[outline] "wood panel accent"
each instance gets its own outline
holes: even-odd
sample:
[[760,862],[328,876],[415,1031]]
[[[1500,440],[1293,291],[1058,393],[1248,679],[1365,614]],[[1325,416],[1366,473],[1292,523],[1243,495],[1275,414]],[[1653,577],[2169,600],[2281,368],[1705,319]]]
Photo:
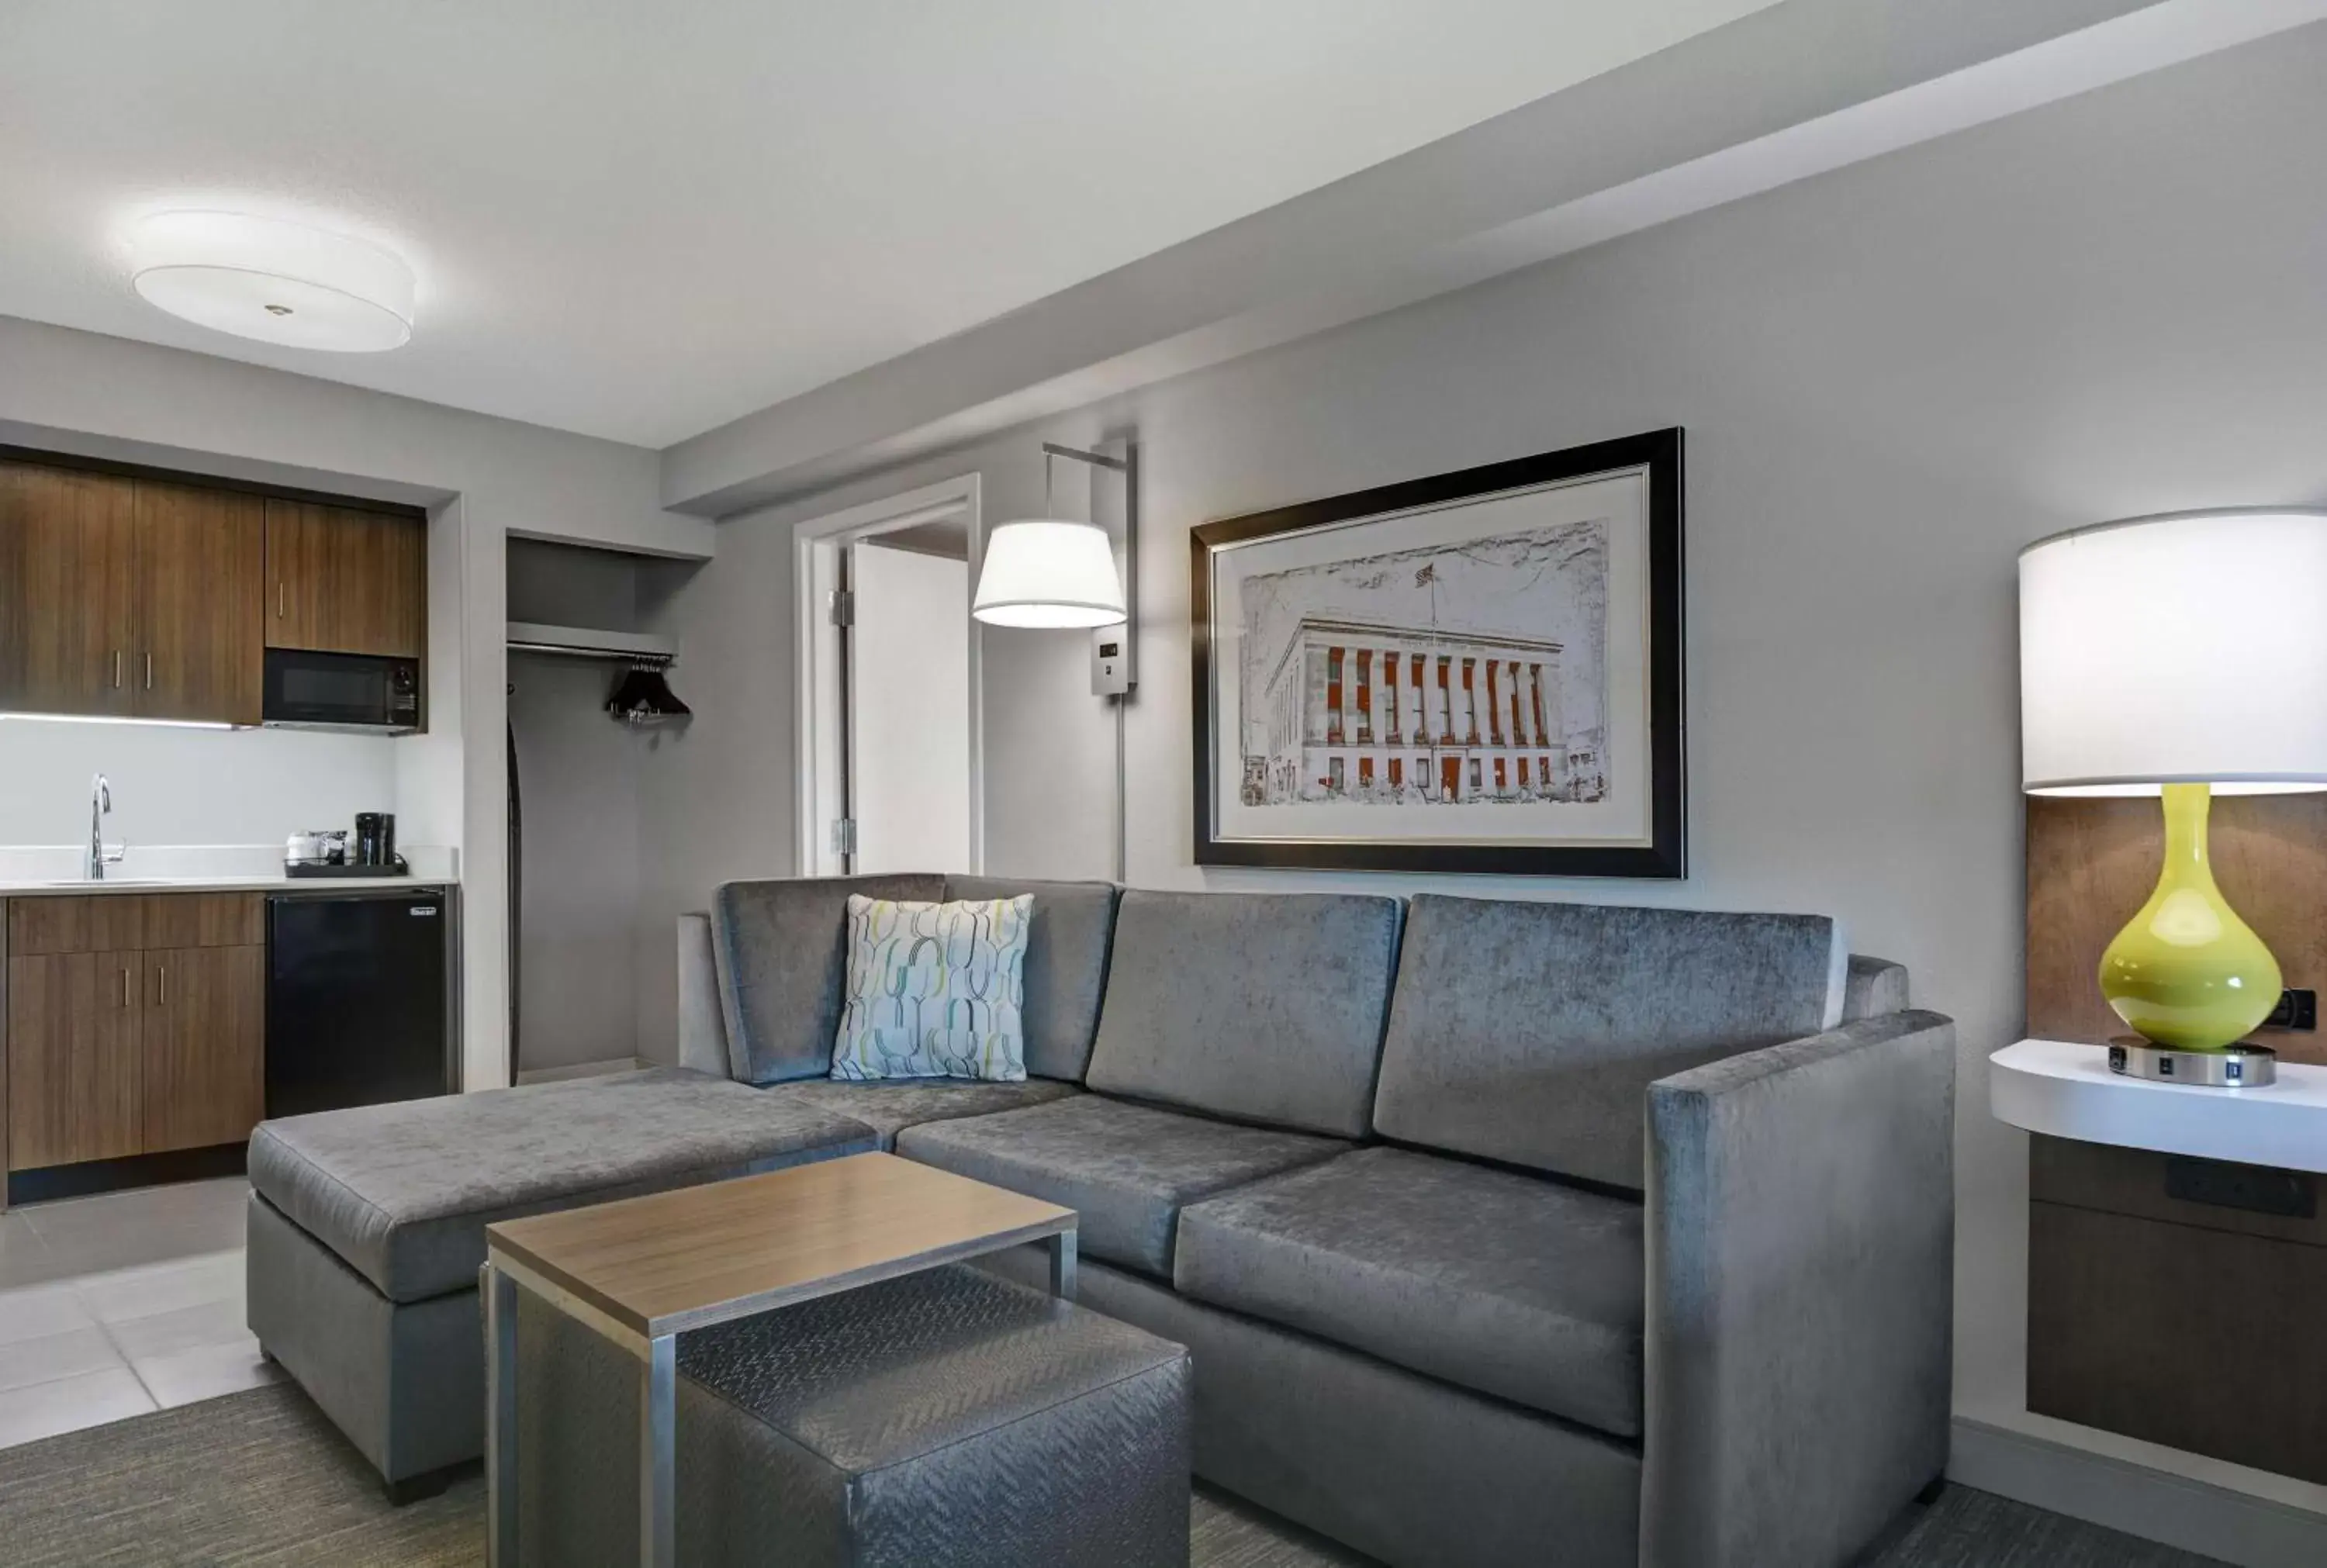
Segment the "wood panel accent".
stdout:
[[136,1153],[143,1139],[142,1081],[139,1041],[144,955],[134,953],[63,953],[8,960],[9,1169],[20,1170]]
[[143,935],[138,946],[149,950],[160,948],[233,947],[265,944],[265,901],[263,894],[235,892],[148,894],[143,898]]
[[266,563],[265,642],[267,647],[421,658],[426,644],[425,523],[412,517],[327,505],[270,499],[266,504]]
[[125,478],[0,461],[0,710],[119,715],[131,711],[130,662],[134,655],[134,485]]
[[[2035,1136],[2031,1138],[2027,1395],[2031,1411],[2312,1481],[2327,1482],[2327,1340],[2314,1327],[2327,1302],[2327,1217],[2308,1220],[2191,1202],[2166,1193],[2167,1156],[2154,1152]],[[2163,819],[2155,798],[2029,798],[2026,802],[2026,1030],[2033,1036],[2099,1043],[2126,1031],[2100,995],[2097,975],[2103,949],[2154,889],[2163,848]],[[2210,857],[2223,894],[2274,950],[2287,986],[2327,990],[2327,794],[2216,797],[2210,811]],[[2327,1063],[2327,1034],[2266,1029],[2256,1035],[2291,1061]]]
[[[2032,1036],[2098,1043],[2126,1031],[2100,994],[2096,974],[2106,945],[2146,900],[2155,882],[2163,848],[2163,822],[2155,798],[2067,798],[2032,797],[2026,799],[2027,945],[2026,1023]],[[2217,797],[2211,805],[2210,855],[2223,894],[2275,952],[2288,986],[2327,991],[2327,793]],[[2327,1065],[2327,1033],[2264,1030],[2255,1037],[2290,1060]]]
[[139,646],[132,670],[132,711],[139,716],[209,720],[256,725],[261,720],[263,687],[264,502],[255,496],[225,490],[140,481],[136,487],[136,576]]
[[151,901],[133,894],[79,894],[13,899],[7,905],[8,950],[12,957],[106,951],[136,951],[146,946],[145,912]]
[[507,1256],[632,1331],[649,1339],[721,1321],[1074,1229],[1075,1211],[887,1154],[869,1153],[489,1226],[489,1252]]
[[2327,1338],[2315,1331],[2318,1303],[2327,1302],[2327,1247],[2256,1237],[2051,1202],[2033,1201],[2030,1209],[2028,1405],[2036,1413],[2316,1482],[2327,1482],[2327,1420],[2321,1420],[2321,1390],[2327,1387]]
[[142,1153],[154,1153],[242,1142],[264,1116],[264,1031],[266,957],[263,946],[210,947],[148,951],[145,957],[145,1003],[142,1026]]
[[[2171,1196],[2167,1190],[2168,1156],[2156,1151],[2082,1142],[2043,1134],[2031,1134],[2030,1193],[2037,1200],[2266,1239],[2327,1247],[2327,1209],[2309,1219],[2199,1202]],[[2318,1177],[2315,1184],[2327,1188],[2327,1177]]]

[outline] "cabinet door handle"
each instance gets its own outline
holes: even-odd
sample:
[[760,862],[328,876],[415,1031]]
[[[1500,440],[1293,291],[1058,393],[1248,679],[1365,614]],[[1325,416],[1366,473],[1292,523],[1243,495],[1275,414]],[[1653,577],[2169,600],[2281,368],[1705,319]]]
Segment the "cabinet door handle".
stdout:
[[278,621],[285,618],[285,587],[284,583],[278,579],[276,597],[277,601],[276,616]]
[[120,1005],[126,1009],[130,1005],[130,984],[129,972],[125,966],[119,970],[120,988]]
[[124,656],[122,650],[117,649],[112,651],[112,685],[115,689],[120,689],[124,683]]
[[149,691],[154,688],[154,663],[153,655],[149,652],[145,655],[145,688]]
[[161,1005],[167,1005],[168,999],[167,987],[167,972],[166,966],[157,966],[158,974],[158,991],[157,1003]]

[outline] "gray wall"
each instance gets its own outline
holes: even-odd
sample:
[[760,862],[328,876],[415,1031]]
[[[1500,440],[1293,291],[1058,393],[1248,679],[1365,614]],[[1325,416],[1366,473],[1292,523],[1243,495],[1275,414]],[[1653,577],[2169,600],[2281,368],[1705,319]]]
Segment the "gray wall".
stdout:
[[[724,525],[719,561],[662,607],[691,647],[717,649],[718,691],[699,731],[648,770],[647,790],[674,800],[649,852],[650,929],[722,874],[787,868],[790,780],[789,525],[796,518],[974,468],[986,476],[988,524],[1040,499],[1034,443],[1135,424],[1148,456],[1142,686],[1129,730],[1130,882],[1145,886],[1313,885],[1833,912],[1858,948],[1909,963],[1918,1000],[1961,1021],[1958,1412],[2012,1427],[2092,1442],[2023,1414],[2024,1140],[1988,1117],[1984,1059],[2022,1024],[2022,806],[2017,793],[2014,554],[2026,541],[2074,524],[2174,507],[2327,502],[2327,217],[2314,163],[2327,135],[2327,28],[2316,26],[1813,180],[1191,378],[1014,437]],[[1191,863],[1185,527],[1200,520],[1672,424],[1687,426],[1690,879],[1679,884],[1199,873]],[[986,639],[988,865],[1004,873],[1105,873],[1111,732],[1083,688],[1079,639],[991,632]],[[668,934],[658,928],[641,1003],[668,1017]]]

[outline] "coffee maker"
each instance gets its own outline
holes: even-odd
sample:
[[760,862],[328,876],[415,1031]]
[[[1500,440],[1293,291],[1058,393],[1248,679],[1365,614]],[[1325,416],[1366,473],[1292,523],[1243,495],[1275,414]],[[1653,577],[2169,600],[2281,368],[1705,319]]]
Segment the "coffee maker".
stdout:
[[348,829],[319,830],[291,835],[286,846],[285,875],[294,878],[375,878],[409,875],[409,865],[395,849],[395,816],[381,812],[358,812],[352,835]]

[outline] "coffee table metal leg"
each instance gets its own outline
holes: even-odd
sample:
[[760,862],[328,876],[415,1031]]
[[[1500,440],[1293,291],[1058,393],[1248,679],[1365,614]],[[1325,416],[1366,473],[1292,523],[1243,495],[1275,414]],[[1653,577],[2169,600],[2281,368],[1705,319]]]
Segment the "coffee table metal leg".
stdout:
[[491,1568],[515,1568],[518,1562],[516,1342],[517,1286],[515,1280],[489,1263],[482,1267],[481,1283],[485,1312],[487,1375],[488,1562]]
[[675,1563],[675,1457],[676,1336],[667,1335],[649,1341],[641,1379],[640,1489],[641,1563],[652,1568],[672,1568]]
[[1075,1299],[1077,1289],[1077,1235],[1070,1229],[1050,1237],[1047,1243],[1050,1268],[1050,1288],[1053,1295],[1070,1302]]

